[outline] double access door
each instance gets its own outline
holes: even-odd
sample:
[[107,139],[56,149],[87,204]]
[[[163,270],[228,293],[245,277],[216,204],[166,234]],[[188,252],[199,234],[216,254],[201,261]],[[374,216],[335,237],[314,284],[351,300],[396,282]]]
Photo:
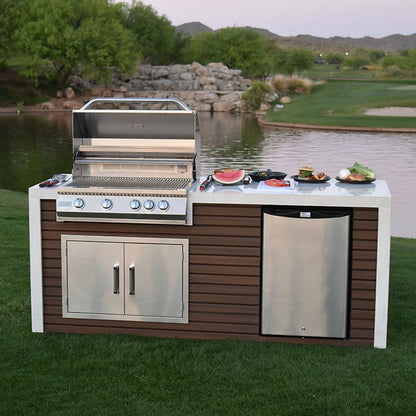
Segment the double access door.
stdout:
[[168,239],[62,235],[61,240],[62,247],[63,307],[63,316],[70,318],[135,320],[138,321],[188,323],[188,239]]

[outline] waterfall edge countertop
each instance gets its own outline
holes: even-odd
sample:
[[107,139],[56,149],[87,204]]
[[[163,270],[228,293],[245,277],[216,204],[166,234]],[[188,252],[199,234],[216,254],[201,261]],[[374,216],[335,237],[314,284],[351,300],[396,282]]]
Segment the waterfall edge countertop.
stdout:
[[374,338],[374,348],[386,348],[387,338],[388,302],[389,284],[391,221],[391,193],[385,180],[377,180],[368,184],[355,184],[343,183],[333,179],[323,183],[297,183],[294,189],[286,187],[279,188],[269,187],[261,182],[253,182],[249,184],[223,185],[211,182],[205,190],[200,191],[199,185],[205,178],[201,178],[191,188],[188,194],[188,215],[192,217],[192,206],[197,203],[206,204],[229,204],[274,205],[287,206],[291,205],[304,206],[316,206],[364,208],[378,208],[376,288],[375,303]]

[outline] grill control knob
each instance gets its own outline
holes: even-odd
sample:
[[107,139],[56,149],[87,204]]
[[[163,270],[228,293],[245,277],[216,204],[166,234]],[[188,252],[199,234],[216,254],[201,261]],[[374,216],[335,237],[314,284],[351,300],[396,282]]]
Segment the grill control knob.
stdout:
[[165,211],[169,208],[169,204],[168,201],[164,200],[162,200],[158,202],[158,208],[163,211]]
[[154,209],[154,202],[151,200],[146,200],[143,205],[146,210],[150,211]]
[[84,200],[80,198],[76,198],[73,202],[73,206],[78,209],[82,209],[85,205],[85,201]]
[[104,209],[109,210],[113,207],[113,204],[111,200],[109,199],[104,199],[101,204]]
[[131,200],[129,205],[132,210],[139,210],[141,205],[139,201],[135,199]]

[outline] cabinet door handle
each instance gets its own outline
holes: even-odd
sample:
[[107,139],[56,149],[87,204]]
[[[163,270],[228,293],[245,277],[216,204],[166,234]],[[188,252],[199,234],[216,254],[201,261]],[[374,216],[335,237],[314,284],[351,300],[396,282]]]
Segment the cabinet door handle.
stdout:
[[113,293],[115,294],[119,294],[119,265],[114,265],[113,268]]
[[129,267],[129,295],[135,295],[135,266],[133,265]]

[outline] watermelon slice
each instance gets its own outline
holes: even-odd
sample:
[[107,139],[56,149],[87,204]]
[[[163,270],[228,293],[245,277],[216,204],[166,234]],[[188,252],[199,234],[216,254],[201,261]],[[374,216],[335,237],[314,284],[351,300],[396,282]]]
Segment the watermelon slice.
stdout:
[[217,173],[213,175],[213,179],[217,182],[224,185],[231,185],[239,182],[244,178],[245,174],[244,170],[233,170],[229,171],[220,173]]

